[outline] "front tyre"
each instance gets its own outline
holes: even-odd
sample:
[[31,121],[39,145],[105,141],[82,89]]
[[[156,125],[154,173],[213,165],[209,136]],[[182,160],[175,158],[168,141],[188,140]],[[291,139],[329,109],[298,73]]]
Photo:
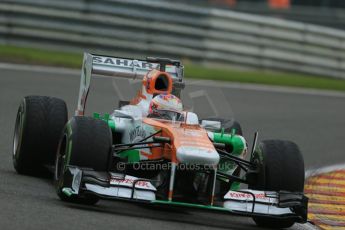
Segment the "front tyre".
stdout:
[[63,186],[63,175],[69,165],[81,168],[90,168],[96,171],[108,171],[111,160],[112,137],[112,133],[106,122],[89,117],[75,116],[66,125],[60,142],[56,158],[55,169],[55,176],[54,176],[57,193],[61,200],[69,202],[86,204],[91,205],[97,203],[99,199],[92,195],[77,195],[68,196],[62,192]]
[[42,96],[27,96],[22,101],[18,110],[16,119],[13,142],[13,164],[16,171],[21,174],[32,175],[37,175],[44,176],[47,172],[44,167],[46,165],[53,165],[60,135],[67,120],[67,108],[65,102],[58,98]]
[[[304,177],[305,173],[304,168],[304,162],[303,157],[298,147],[295,143],[289,141],[275,140],[267,140],[261,142],[257,147],[252,157],[251,161],[259,167],[260,172],[255,183],[249,185],[249,189],[269,191],[281,191],[281,190],[293,192],[303,192],[304,188]],[[258,226],[269,228],[286,228],[290,227],[294,224],[294,220],[289,219],[283,220],[279,220],[268,217],[254,217],[253,219]]]

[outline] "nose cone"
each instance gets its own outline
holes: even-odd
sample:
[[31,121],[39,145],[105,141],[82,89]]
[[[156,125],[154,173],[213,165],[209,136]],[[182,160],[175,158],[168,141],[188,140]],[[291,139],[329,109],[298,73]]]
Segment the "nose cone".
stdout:
[[212,165],[216,166],[219,162],[220,157],[217,151],[213,149],[197,147],[182,146],[184,147],[179,147],[177,150],[177,159],[180,163],[189,164],[211,165]]

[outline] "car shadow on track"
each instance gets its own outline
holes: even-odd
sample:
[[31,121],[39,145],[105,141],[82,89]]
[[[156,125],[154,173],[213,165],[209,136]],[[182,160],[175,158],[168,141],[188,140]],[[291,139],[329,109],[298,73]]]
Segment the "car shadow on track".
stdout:
[[130,203],[121,201],[109,202],[102,202],[95,206],[88,206],[76,204],[69,204],[65,203],[68,207],[88,211],[93,211],[97,212],[130,217],[152,219],[162,221],[175,222],[219,228],[230,229],[258,229],[250,218],[245,217],[241,217],[219,213],[200,211],[187,211],[182,208],[170,207],[155,207],[148,205]]

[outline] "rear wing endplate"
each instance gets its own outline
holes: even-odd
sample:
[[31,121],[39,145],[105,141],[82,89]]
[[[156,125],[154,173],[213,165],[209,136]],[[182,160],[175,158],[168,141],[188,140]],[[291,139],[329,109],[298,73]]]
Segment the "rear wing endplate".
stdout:
[[[84,115],[85,106],[90,86],[91,78],[92,74],[114,77],[132,79],[143,79],[148,72],[153,69],[160,69],[159,58],[148,58],[148,60],[158,60],[156,61],[150,61],[124,58],[105,56],[96,55],[88,53],[84,53],[83,63],[82,68],[78,102],[77,109],[74,115]],[[183,83],[183,65],[166,65],[165,72],[169,73],[175,82]]]

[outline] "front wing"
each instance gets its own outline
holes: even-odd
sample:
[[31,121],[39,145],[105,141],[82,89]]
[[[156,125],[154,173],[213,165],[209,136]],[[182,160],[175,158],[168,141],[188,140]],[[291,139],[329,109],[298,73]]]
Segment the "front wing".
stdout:
[[69,196],[82,196],[88,194],[92,194],[102,199],[113,200],[122,200],[142,203],[160,206],[171,206],[189,208],[193,209],[208,210],[225,212],[237,215],[249,216],[253,217],[258,216],[265,216],[278,219],[292,219],[296,222],[303,223],[307,222],[307,214],[308,198],[300,193],[294,193],[283,191],[276,192],[266,191],[249,190],[229,191],[224,197],[223,206],[195,204],[162,200],[157,200],[155,194],[157,190],[152,184],[150,180],[144,179],[122,174],[107,172],[98,172],[88,169],[83,169],[72,166],[68,166],[64,174],[62,192]]

